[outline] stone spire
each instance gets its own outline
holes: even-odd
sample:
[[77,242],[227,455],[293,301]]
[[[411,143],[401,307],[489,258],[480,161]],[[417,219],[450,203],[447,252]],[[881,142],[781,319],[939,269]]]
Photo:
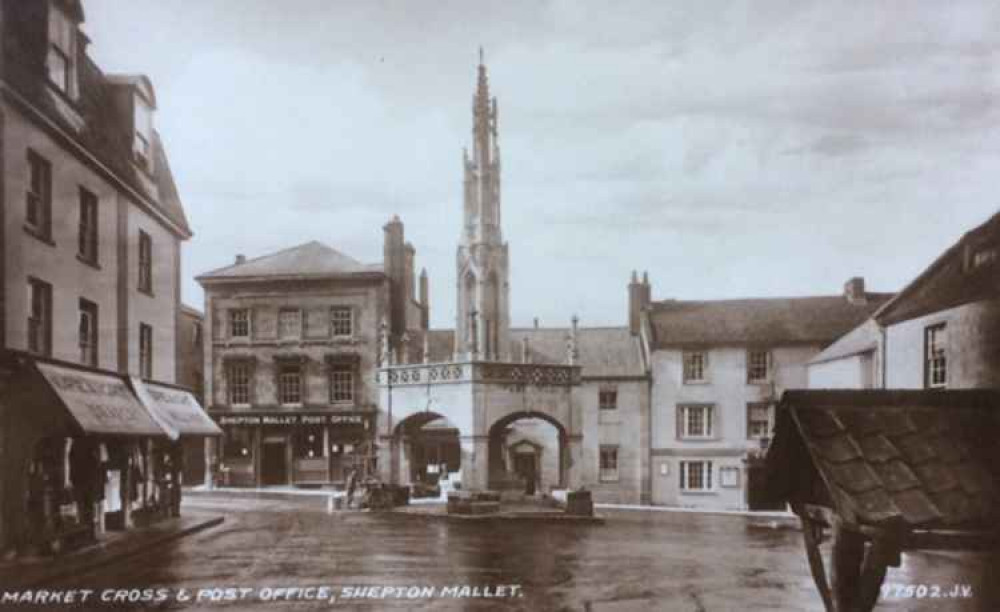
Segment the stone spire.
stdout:
[[507,244],[503,242],[501,229],[500,170],[497,117],[498,111],[496,99],[490,95],[489,82],[483,52],[480,48],[476,87],[472,102],[473,115],[471,157],[469,151],[463,150],[464,225],[457,253],[458,305],[456,312],[456,352],[465,358],[495,360],[508,359],[512,353],[509,344],[509,262]]

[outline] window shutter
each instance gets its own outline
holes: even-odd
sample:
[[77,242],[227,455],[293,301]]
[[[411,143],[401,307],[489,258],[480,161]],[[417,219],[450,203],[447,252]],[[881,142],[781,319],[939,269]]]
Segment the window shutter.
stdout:
[[679,473],[679,486],[680,490],[685,490],[685,475],[687,467],[687,462],[681,461],[679,464],[678,475]]
[[675,436],[677,440],[683,439],[683,415],[684,411],[682,406],[676,406],[676,410],[675,414],[676,418],[675,431]]

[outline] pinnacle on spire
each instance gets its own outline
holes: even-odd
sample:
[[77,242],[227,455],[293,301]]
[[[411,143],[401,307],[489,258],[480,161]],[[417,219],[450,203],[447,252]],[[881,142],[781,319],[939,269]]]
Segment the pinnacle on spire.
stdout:
[[479,63],[481,66],[484,65],[484,51],[482,45],[480,45],[479,48]]

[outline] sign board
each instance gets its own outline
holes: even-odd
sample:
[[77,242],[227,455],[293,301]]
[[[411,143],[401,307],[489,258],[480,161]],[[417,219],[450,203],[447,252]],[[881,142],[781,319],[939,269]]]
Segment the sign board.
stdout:
[[153,416],[164,427],[172,441],[181,436],[208,436],[221,435],[223,431],[211,420],[189,391],[146,382],[133,377],[131,381],[137,395]]
[[256,413],[248,414],[234,413],[232,414],[219,414],[213,415],[219,425],[228,426],[294,426],[327,425],[346,427],[356,427],[368,429],[370,418],[364,414],[346,414],[342,413],[322,414],[310,414]]
[[36,363],[38,369],[75,420],[86,433],[145,436],[160,436],[166,433],[139,401],[124,379],[111,375],[62,367],[46,363]]

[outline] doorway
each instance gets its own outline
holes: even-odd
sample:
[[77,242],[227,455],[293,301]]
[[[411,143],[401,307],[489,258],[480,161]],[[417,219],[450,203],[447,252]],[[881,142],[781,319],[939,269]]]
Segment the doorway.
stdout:
[[288,483],[287,462],[287,442],[283,439],[278,440],[264,440],[262,445],[261,468],[261,485],[283,485]]
[[519,452],[514,454],[514,467],[515,473],[524,481],[524,493],[527,495],[534,495],[536,491],[537,475],[537,455],[533,452]]

